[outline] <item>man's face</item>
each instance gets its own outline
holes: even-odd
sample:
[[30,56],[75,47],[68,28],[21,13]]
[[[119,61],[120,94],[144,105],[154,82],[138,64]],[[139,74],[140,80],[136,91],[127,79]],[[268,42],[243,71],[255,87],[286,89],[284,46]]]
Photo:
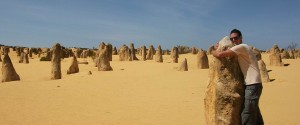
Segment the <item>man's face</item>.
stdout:
[[230,34],[230,39],[232,42],[233,43],[237,45],[242,43],[242,37],[240,37],[237,33],[234,33]]

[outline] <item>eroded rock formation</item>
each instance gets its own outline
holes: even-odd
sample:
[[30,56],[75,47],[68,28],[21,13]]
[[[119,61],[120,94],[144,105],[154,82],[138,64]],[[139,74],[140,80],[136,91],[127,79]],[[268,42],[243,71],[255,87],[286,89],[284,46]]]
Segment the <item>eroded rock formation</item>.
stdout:
[[[205,117],[205,121],[206,125],[241,125],[241,115],[243,103],[244,86],[244,81],[243,76],[238,63],[237,57],[227,58],[217,58],[213,57],[209,69],[209,78],[205,93],[204,99]],[[218,50],[223,51],[227,49],[233,45],[224,46],[222,43],[219,46]],[[230,42],[229,37],[220,40],[225,40]]]
[[14,67],[8,54],[6,54],[8,53],[4,54],[4,57],[2,63],[2,82],[17,81],[21,80],[20,79],[19,75],[16,72]]
[[51,64],[52,62],[51,78],[53,80],[57,79],[61,79],[61,45],[58,43],[56,43],[52,48],[52,57],[51,62],[52,60]]

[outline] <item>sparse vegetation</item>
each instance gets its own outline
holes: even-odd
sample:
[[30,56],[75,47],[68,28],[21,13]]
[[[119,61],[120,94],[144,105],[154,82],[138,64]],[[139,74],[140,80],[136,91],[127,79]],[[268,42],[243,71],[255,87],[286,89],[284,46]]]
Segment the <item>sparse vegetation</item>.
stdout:
[[287,50],[290,50],[295,51],[297,46],[297,43],[292,42],[289,46],[288,44]]
[[185,54],[190,53],[191,50],[190,47],[186,46],[179,45],[175,46],[178,48],[179,54]]
[[32,53],[36,55],[41,52],[41,49],[39,48],[31,48]]

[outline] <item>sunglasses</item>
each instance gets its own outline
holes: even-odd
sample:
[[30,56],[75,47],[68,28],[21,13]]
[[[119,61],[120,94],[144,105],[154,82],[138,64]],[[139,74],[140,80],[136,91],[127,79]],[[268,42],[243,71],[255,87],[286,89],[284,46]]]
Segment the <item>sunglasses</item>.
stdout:
[[237,40],[241,37],[233,37],[229,39],[232,41]]

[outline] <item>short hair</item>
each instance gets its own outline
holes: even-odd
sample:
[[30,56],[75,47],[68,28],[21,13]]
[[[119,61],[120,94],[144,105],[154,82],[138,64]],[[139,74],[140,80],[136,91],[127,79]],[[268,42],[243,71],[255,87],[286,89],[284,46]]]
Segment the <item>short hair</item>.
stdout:
[[230,33],[230,34],[235,33],[236,33],[240,36],[238,37],[242,37],[242,33],[238,30],[237,29],[233,29]]

